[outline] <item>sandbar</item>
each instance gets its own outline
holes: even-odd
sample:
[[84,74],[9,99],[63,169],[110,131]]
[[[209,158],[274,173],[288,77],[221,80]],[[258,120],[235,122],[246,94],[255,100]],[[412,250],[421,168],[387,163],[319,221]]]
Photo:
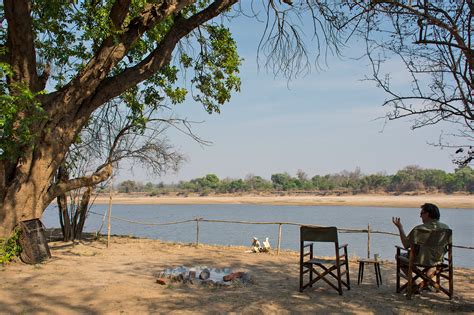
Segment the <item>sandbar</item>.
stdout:
[[[437,204],[441,208],[451,208],[474,209],[474,195],[466,194],[455,194],[451,195],[443,194],[392,195],[384,195],[380,194],[368,195],[343,195],[339,196],[333,195],[326,196],[304,195],[285,195],[281,196],[271,195],[223,195],[201,196],[171,196],[167,195],[159,196],[146,196],[142,194],[137,195],[129,194],[112,194],[112,204],[182,204],[186,205],[193,204],[256,204],[279,205],[322,206],[355,206],[386,207],[417,208],[424,203],[428,202]],[[95,199],[95,203],[100,204],[105,204],[109,202],[109,196],[105,194],[101,194]]]

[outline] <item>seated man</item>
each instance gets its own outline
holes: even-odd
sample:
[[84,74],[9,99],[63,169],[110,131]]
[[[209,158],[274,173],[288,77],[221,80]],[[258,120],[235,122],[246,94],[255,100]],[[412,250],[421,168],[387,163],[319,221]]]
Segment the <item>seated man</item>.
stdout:
[[[413,231],[418,230],[427,230],[431,231],[441,229],[450,229],[446,224],[439,222],[440,216],[439,208],[435,205],[430,203],[426,203],[421,206],[420,218],[421,217],[423,224],[414,227],[412,231],[407,236],[404,231],[403,226],[401,223],[400,218],[396,217],[392,217],[392,221],[399,230],[400,238],[404,248],[408,249],[413,240]],[[406,256],[402,256],[404,257],[399,257],[402,264],[406,265],[408,264],[408,260]],[[416,289],[415,292],[427,286],[423,281]],[[435,261],[430,261],[428,265],[433,265],[439,262]],[[429,269],[428,276],[432,275],[434,271]],[[407,274],[407,267],[401,269]],[[421,252],[417,255],[424,255]],[[423,250],[422,248],[419,250]]]

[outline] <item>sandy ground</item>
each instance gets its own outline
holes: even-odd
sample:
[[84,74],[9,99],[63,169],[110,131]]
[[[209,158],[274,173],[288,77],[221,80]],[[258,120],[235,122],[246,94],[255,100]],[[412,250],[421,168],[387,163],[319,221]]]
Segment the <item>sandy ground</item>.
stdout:
[[[116,236],[112,238],[111,245],[107,250],[105,239],[75,243],[50,242],[53,258],[45,263],[34,265],[14,263],[0,270],[0,314],[139,314],[162,313],[170,314],[205,313],[241,313],[245,314],[330,313],[377,314],[432,313],[474,313],[474,270],[455,268],[455,297],[451,300],[441,293],[427,292],[408,302],[403,295],[395,293],[395,265],[391,262],[384,262],[382,266],[383,285],[377,288],[372,270],[367,268],[363,284],[357,285],[357,265],[355,261],[350,264],[352,288],[341,296],[326,284],[321,282],[300,294],[298,290],[298,254],[294,252],[284,252],[277,256],[274,252],[254,254],[245,252],[249,248],[241,247],[222,247],[206,245],[196,246]],[[156,282],[156,274],[168,267],[182,266],[192,266],[204,265],[220,268],[229,267],[236,271],[248,271],[256,281],[252,284],[245,285],[237,284],[227,288],[181,284],[161,285]]]
[[[429,202],[437,204],[441,208],[463,208],[474,209],[474,195],[451,195],[437,194],[407,195],[354,195],[332,196],[299,195],[287,196],[266,196],[250,195],[234,196],[230,195],[212,196],[190,196],[186,197],[162,196],[151,197],[143,196],[132,196],[125,194],[115,194],[112,198],[113,204],[258,204],[281,205],[329,205],[352,206],[402,207],[418,207],[424,203]],[[94,201],[99,204],[109,203],[109,196],[105,195],[101,195]]]

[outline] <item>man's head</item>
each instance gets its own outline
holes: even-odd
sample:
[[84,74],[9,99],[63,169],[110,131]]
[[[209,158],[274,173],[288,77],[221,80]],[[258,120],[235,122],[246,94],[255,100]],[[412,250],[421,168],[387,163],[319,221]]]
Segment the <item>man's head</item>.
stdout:
[[421,206],[420,218],[421,217],[423,222],[425,222],[430,219],[440,220],[440,215],[439,208],[435,205],[430,203],[426,203]]

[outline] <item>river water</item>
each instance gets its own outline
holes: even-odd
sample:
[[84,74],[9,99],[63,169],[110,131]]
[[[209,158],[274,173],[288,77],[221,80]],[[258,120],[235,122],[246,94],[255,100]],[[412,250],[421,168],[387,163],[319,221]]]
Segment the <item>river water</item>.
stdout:
[[[366,229],[369,223],[373,230],[397,233],[397,229],[391,222],[392,216],[400,217],[407,233],[416,225],[421,223],[418,208],[349,207],[345,206],[285,206],[263,205],[235,205],[231,204],[211,205],[125,205],[113,204],[112,216],[149,223],[163,223],[197,218],[223,220],[262,222],[290,222],[328,226],[335,226],[339,228]],[[268,236],[271,246],[276,248],[278,236],[278,225],[260,225],[200,222],[199,243],[226,245],[248,245],[249,249],[253,237],[257,237],[261,242]],[[190,243],[196,241],[196,222],[192,222],[165,226],[148,226],[112,220],[111,234],[130,235],[172,241]],[[453,231],[453,244],[474,247],[474,209],[441,209],[441,221],[449,225]],[[395,250],[394,246],[401,244],[398,236],[371,234],[371,256],[377,252],[382,259],[394,260]],[[367,233],[339,233],[340,243],[348,243],[349,256],[367,257]],[[281,249],[299,250],[299,226],[282,225]],[[93,205],[91,211],[100,215],[90,213],[84,230],[95,233],[101,225],[102,215],[107,209],[107,205]],[[474,250],[454,248],[454,266],[474,268]],[[43,214],[43,223],[48,227],[60,227],[56,206],[52,205]],[[334,255],[333,247],[323,245],[316,250],[316,255]],[[106,233],[106,224],[101,233]]]

